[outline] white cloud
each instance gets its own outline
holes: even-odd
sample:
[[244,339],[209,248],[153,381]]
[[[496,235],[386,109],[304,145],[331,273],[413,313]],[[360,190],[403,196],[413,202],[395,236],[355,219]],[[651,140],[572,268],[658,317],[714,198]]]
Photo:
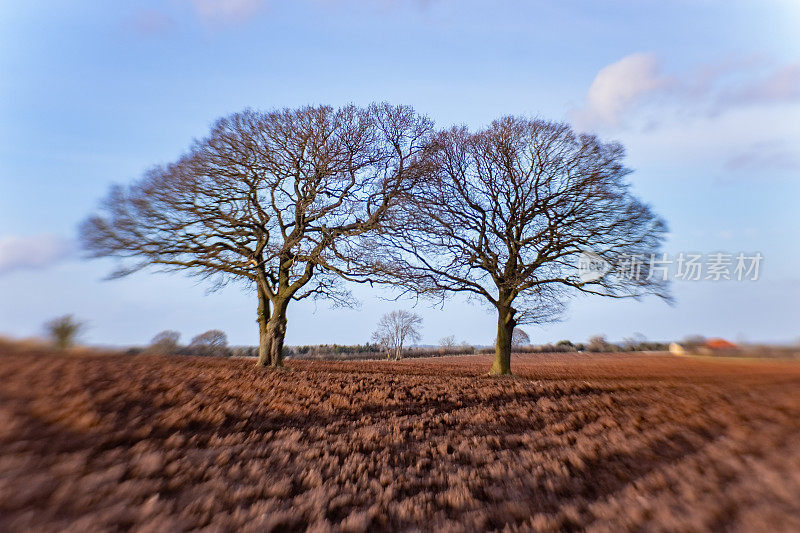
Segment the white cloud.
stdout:
[[0,237],[0,275],[19,270],[45,268],[64,260],[71,256],[75,248],[72,242],[60,236],[49,234],[40,234],[29,236],[20,236],[12,235]]
[[672,82],[669,78],[660,73],[658,58],[653,54],[645,53],[636,53],[626,57],[601,69],[590,86],[586,96],[586,104],[584,108],[576,111],[576,119],[589,126],[599,124],[604,125],[619,126],[626,114],[649,94],[667,87]]
[[771,67],[751,57],[697,65],[689,71],[675,75],[662,72],[659,59],[652,53],[635,53],[605,67],[599,71],[588,89],[583,107],[572,112],[573,119],[580,129],[593,129],[599,127],[619,128],[636,118],[636,111],[657,101],[661,105],[648,108],[648,116],[639,118],[642,123],[650,125],[660,123],[669,116],[697,116],[714,117],[727,112],[748,107],[800,103],[800,63]]

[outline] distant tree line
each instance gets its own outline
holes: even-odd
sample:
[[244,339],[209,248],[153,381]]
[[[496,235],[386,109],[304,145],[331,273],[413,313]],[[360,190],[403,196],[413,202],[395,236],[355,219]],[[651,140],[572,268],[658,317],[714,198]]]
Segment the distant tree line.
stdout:
[[197,335],[191,339],[188,345],[180,344],[181,333],[173,330],[167,330],[157,333],[153,338],[148,346],[143,348],[132,348],[127,351],[130,355],[142,353],[165,355],[188,355],[203,356],[226,357],[234,355],[233,349],[228,346],[227,336],[222,330],[212,329]]
[[296,346],[291,348],[293,354],[303,355],[316,353],[331,354],[369,353],[379,352],[380,348],[378,344],[370,343],[354,345],[325,344],[321,345],[310,345]]
[[[211,330],[197,336],[187,345],[179,344],[180,334],[175,331],[168,330],[158,333],[147,348],[131,349],[129,353],[147,353],[169,355],[190,355],[232,357],[258,357],[259,346],[228,346],[224,332],[217,330]],[[608,342],[604,336],[594,336],[586,343],[574,343],[568,340],[562,340],[553,344],[530,345],[526,343],[527,337],[522,330],[516,336],[517,342],[513,347],[514,353],[556,353],[667,351],[670,343],[652,342],[642,339],[633,342],[629,339],[618,344]],[[379,342],[353,345],[327,344],[316,345],[284,346],[284,358],[316,360],[373,360],[387,357],[387,347]],[[494,347],[477,347],[464,343],[456,345],[448,338],[444,338],[445,342],[436,347],[407,346],[399,348],[395,345],[388,349],[390,356],[396,359],[478,354],[484,355],[494,353]]]
[[[442,338],[438,347],[421,347],[404,344],[406,340],[418,340],[422,319],[417,315],[401,309],[384,315],[379,322],[373,337],[377,342],[353,345],[327,344],[283,347],[283,356],[298,359],[374,359],[385,357],[393,359],[494,353],[495,347],[475,347],[466,343],[457,344],[453,335]],[[212,329],[197,335],[185,346],[180,343],[181,333],[173,330],[164,330],[155,335],[147,347],[128,349],[129,354],[187,355],[225,357],[259,357],[259,346],[228,346],[227,335],[222,330]],[[531,345],[526,331],[516,327],[513,334],[512,351],[518,353],[620,352],[651,351],[667,351],[669,343],[647,341],[640,333],[617,344],[608,342],[604,335],[592,336],[587,343],[574,343],[568,340],[562,340],[554,344]],[[45,323],[45,331],[55,346],[60,349],[66,349],[74,344],[78,334],[85,328],[85,323],[76,319],[73,315],[63,315]],[[689,336],[681,342],[690,349],[705,343],[705,338],[698,336]]]

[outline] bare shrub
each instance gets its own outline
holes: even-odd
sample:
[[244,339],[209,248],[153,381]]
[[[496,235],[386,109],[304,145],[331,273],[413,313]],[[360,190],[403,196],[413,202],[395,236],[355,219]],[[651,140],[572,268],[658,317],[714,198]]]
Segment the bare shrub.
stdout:
[[609,344],[605,335],[597,335],[592,337],[588,340],[587,351],[594,352],[606,352],[611,351],[611,345]]
[[194,337],[189,345],[189,349],[193,352],[202,355],[221,356],[228,355],[227,342],[227,336],[222,330],[210,330]]
[[177,353],[179,346],[179,342],[181,335],[179,332],[172,330],[165,330],[155,335],[152,340],[148,351],[156,353],[171,354]]
[[454,348],[457,344],[455,335],[451,335],[441,338],[439,342],[440,347],[447,349],[448,348]]

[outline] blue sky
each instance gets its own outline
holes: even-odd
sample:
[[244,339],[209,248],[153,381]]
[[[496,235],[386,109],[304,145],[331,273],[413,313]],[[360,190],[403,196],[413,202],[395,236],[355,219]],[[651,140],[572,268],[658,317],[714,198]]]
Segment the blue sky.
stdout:
[[[224,329],[234,345],[257,342],[254,296],[233,286],[208,295],[205,286],[177,274],[140,273],[121,281],[102,281],[111,268],[109,261],[82,261],[74,243],[77,223],[94,210],[110,185],[136,179],[150,166],[175,159],[220,116],[243,109],[379,101],[410,104],[443,127],[460,122],[476,128],[506,113],[565,121],[626,145],[633,189],[667,220],[671,230],[666,252],[762,252],[759,281],[676,281],[672,287],[678,303],[671,307],[652,297],[639,302],[583,297],[572,300],[566,321],[551,325],[526,327],[534,342],[581,340],[603,332],[615,341],[639,332],[653,340],[677,339],[693,333],[752,341],[795,341],[799,338],[800,265],[798,207],[800,184],[800,3],[793,1],[662,0],[533,2],[277,0],[50,1],[9,1],[0,6],[0,335],[39,335],[45,319],[72,312],[89,323],[85,341],[104,344],[143,344],[161,329],[178,329],[186,339],[209,328]],[[358,310],[330,309],[325,303],[301,302],[290,308],[288,344],[366,342],[381,312],[415,306],[413,301],[388,301],[391,291],[358,286],[353,289],[363,304]],[[481,304],[453,300],[441,308],[420,301],[413,309],[424,318],[423,343],[434,343],[449,334],[473,344],[488,344],[494,337],[495,319]]]

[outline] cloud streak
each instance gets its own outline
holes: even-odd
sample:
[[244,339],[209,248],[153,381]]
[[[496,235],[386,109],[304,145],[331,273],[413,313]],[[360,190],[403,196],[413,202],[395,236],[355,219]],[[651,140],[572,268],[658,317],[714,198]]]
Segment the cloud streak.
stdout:
[[776,141],[768,141],[755,143],[740,150],[730,156],[725,163],[724,167],[727,171],[736,173],[761,174],[771,171],[789,171],[798,169],[798,158],[783,144]]
[[[163,35],[172,32],[187,15],[209,26],[231,26],[243,24],[254,19],[270,8],[275,0],[176,0],[177,10],[166,8],[171,14],[159,9],[141,9],[135,12],[127,21],[129,26],[142,35],[149,36]],[[416,4],[420,9],[426,9],[437,0],[383,0],[384,4],[388,6],[410,3]],[[314,3],[313,0],[304,0],[308,3]]]
[[129,26],[136,32],[147,36],[164,35],[170,33],[174,28],[176,24],[175,20],[167,14],[157,10],[147,9],[143,9],[133,14],[128,21]]
[[225,22],[239,22],[247,20],[255,16],[265,8],[267,3],[265,0],[187,0],[197,16],[206,22],[212,23]]
[[14,271],[47,268],[63,261],[71,257],[75,250],[74,242],[54,234],[40,234],[29,236],[20,236],[14,235],[0,236],[0,276]]
[[142,36],[151,37],[168,35],[176,31],[187,18],[198,20],[208,26],[231,26],[245,23],[255,18],[268,7],[268,0],[179,0],[178,9],[170,9],[168,5],[155,9],[140,9],[132,13],[125,22],[126,26]]
[[743,105],[749,105],[783,103],[800,101],[800,62],[779,68],[759,79],[751,80],[738,87],[730,88],[721,94],[718,101],[718,106],[722,109]]
[[781,66],[765,67],[763,63],[745,59],[734,61],[698,65],[693,71],[675,75],[664,72],[658,56],[648,53],[635,53],[600,69],[588,89],[583,106],[572,111],[573,120],[580,128],[622,127],[635,117],[637,110],[658,103],[662,108],[671,109],[678,115],[699,114],[712,117],[737,109],[753,106],[792,104],[800,102],[800,62]]

